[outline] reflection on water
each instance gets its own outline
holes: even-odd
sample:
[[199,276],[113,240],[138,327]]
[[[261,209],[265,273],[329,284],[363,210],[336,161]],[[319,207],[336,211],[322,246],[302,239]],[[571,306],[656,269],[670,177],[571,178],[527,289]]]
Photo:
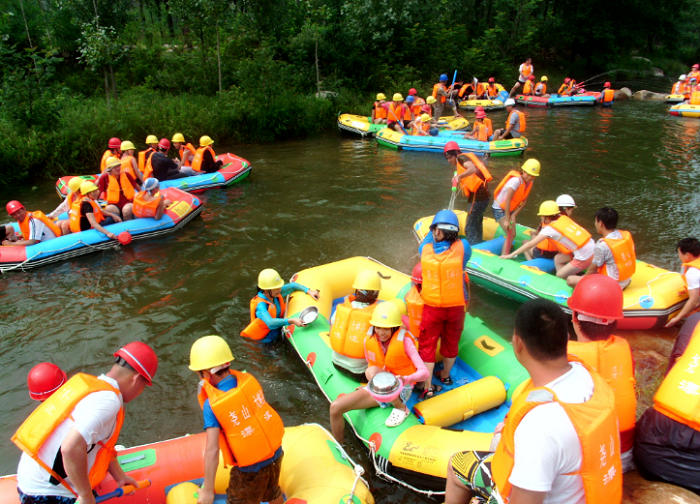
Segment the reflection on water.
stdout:
[[[35,406],[26,393],[26,373],[38,361],[51,360],[70,373],[104,371],[118,345],[135,338],[153,345],[161,360],[154,386],[130,404],[121,443],[129,446],[200,431],[201,416],[195,396],[197,379],[187,368],[191,342],[206,334],[221,334],[231,343],[237,366],[258,376],[269,399],[289,425],[313,421],[328,426],[328,403],[293,350],[285,341],[265,348],[237,336],[249,320],[249,304],[259,270],[274,266],[286,279],[301,269],[355,255],[369,256],[407,273],[418,259],[411,225],[418,219],[447,206],[451,192],[451,170],[442,156],[428,153],[404,153],[378,147],[377,142],[343,137],[333,133],[311,139],[265,145],[224,147],[249,159],[254,167],[250,179],[232,188],[201,193],[206,209],[180,233],[157,240],[99,253],[25,273],[0,275],[0,345],[2,389],[0,393],[0,474],[15,472],[19,452],[9,442],[10,435]],[[527,109],[530,148],[526,156],[539,158],[543,169],[519,221],[534,226],[540,201],[571,193],[578,206],[574,218],[593,232],[593,213],[603,205],[615,206],[621,216],[620,226],[633,232],[639,257],[662,267],[680,268],[673,246],[680,237],[698,233],[698,120],[670,117],[666,104],[627,102],[608,110],[595,107],[574,109]],[[470,311],[509,339],[517,304],[475,287]],[[677,330],[626,332],[634,348],[667,355]],[[2,196],[19,198],[31,209],[51,210],[59,203],[49,182],[32,191]],[[377,502],[425,502],[421,498],[372,478]],[[523,158],[495,158],[487,161],[496,180],[519,166]],[[348,441],[349,449],[367,468],[368,460],[355,441]],[[503,112],[489,114],[498,127],[506,120]]]

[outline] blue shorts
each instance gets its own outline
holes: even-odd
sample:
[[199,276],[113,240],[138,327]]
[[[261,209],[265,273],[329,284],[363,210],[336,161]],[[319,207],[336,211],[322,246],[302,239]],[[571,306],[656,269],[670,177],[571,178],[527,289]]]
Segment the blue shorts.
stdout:
[[492,210],[496,221],[500,221],[504,216],[505,218],[505,212],[504,210],[500,208],[496,208],[492,206]]

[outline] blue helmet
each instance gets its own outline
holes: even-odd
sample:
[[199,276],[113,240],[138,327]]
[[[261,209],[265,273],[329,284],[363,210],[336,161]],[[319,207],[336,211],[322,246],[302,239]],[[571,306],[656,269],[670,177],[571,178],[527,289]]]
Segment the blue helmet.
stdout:
[[447,231],[459,231],[459,222],[458,218],[454,212],[450,210],[442,210],[435,215],[431,224],[430,227],[431,230],[437,227],[440,229]]
[[405,100],[405,103],[414,103],[415,101],[415,97],[413,95],[409,95]]
[[446,81],[448,80],[448,76],[445,74],[441,74],[439,80],[442,81]]

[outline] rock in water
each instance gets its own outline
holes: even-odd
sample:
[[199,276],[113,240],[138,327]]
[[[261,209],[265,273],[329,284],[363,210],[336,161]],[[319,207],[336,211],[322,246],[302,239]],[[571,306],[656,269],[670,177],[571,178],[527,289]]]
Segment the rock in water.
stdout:
[[642,90],[635,93],[632,98],[636,100],[653,101],[665,101],[667,94],[657,93],[645,90]]
[[684,504],[700,504],[700,497],[694,493],[690,491],[677,486],[665,483],[648,481],[642,478],[637,471],[632,471],[624,474],[623,481],[623,495],[622,504],[659,504],[663,503]]
[[632,93],[630,89],[626,87],[624,87],[620,89],[615,91],[615,94],[614,99],[618,101],[622,101],[630,99],[632,97]]

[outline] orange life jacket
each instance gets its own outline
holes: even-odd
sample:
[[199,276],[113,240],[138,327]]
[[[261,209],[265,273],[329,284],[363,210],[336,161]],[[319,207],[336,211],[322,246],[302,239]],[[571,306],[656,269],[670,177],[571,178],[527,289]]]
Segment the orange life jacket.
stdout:
[[373,312],[376,307],[376,302],[362,309],[353,309],[351,303],[355,298],[354,294],[346,297],[345,302],[336,306],[335,318],[329,333],[331,348],[339,354],[350,358],[359,359],[364,359],[364,340],[371,330],[370,320]]
[[419,117],[422,113],[422,104],[414,104],[414,105],[410,107],[410,109],[415,117]]
[[[139,170],[143,173],[146,168],[146,164],[147,162],[155,151],[151,146],[145,150],[138,153],[138,166]],[[145,175],[144,178],[148,178]]]
[[210,152],[213,159],[216,160],[216,156],[214,151],[209,144],[208,146],[198,148],[192,161],[191,166],[194,171],[200,172],[203,159],[204,152],[208,150]]
[[524,83],[523,88],[523,93],[524,95],[528,95],[532,94],[533,90],[533,85],[531,80],[528,80]]
[[488,134],[490,138],[493,134],[493,129],[492,122],[490,118],[485,118],[484,117],[483,122],[487,127],[488,129]]
[[[397,106],[394,102],[390,102],[388,106],[389,110],[387,117],[387,122],[396,122],[405,120],[405,116],[407,112],[407,107],[403,103],[399,103]],[[409,120],[410,118],[410,112],[409,114]]]
[[413,285],[406,295],[405,298],[409,320],[409,329],[412,335],[420,333],[420,324],[422,319],[422,315],[424,303],[420,293],[415,285]]
[[673,367],[665,377],[654,398],[654,408],[668,417],[692,428],[700,432],[700,371],[698,367],[700,363],[700,325],[698,325],[693,332],[688,345],[682,356],[677,360]]
[[129,173],[136,181],[137,176],[133,167],[132,161],[134,157],[130,155],[125,155],[121,160],[121,173]]
[[110,174],[107,176],[109,177],[107,191],[107,202],[111,204],[117,204],[120,200],[120,194],[122,191],[124,195],[129,201],[133,201],[135,190],[127,175],[122,172],[119,177],[119,180]]
[[679,81],[673,85],[671,92],[672,95],[683,95],[685,91],[685,83],[681,81]]
[[[551,227],[557,231],[563,236],[575,244],[577,250],[587,244],[591,238],[590,233],[567,216],[563,215],[556,220],[548,224]],[[554,240],[559,251],[564,254],[571,254],[574,250],[570,250],[557,240]]]
[[566,94],[569,88],[568,84],[564,83],[563,83],[558,90],[557,94],[559,95],[563,95]]
[[150,218],[155,217],[160,201],[160,199],[156,197],[155,199],[148,201],[145,198],[147,191],[140,191],[134,196],[133,205],[133,213],[136,218]]
[[[476,155],[470,152],[466,152],[462,154],[467,156],[484,178],[480,178],[476,173],[474,173],[460,180],[459,185],[465,197],[469,197],[471,194],[475,194],[482,186],[486,186],[493,178],[489,171]],[[458,175],[467,171],[457,159],[457,171]],[[482,125],[482,132],[486,127]]]
[[567,93],[571,95],[576,88],[576,81],[573,79],[572,79],[569,84],[567,88]]
[[477,98],[481,98],[487,96],[487,94],[486,87],[481,82],[477,82],[477,84],[475,90],[475,94]]
[[[260,319],[256,315],[256,310],[259,303],[264,303],[268,305],[268,312],[272,318],[277,318],[278,316],[275,304],[257,295],[250,301],[250,311],[251,321],[249,325],[242,331],[241,335],[254,340],[262,340],[269,334],[270,330],[268,326]],[[286,306],[281,294],[275,297],[279,302],[281,307],[280,314],[281,315],[285,312]]]
[[488,141],[488,137],[490,136],[488,132],[488,127],[482,122],[473,122],[472,129],[472,133],[477,141],[485,142]]
[[611,89],[604,89],[602,93],[602,103],[612,103],[614,100],[615,91]]
[[[584,364],[590,373],[594,384],[593,396],[583,404],[565,403],[557,398],[556,394],[546,387],[534,388],[530,380],[521,394],[515,399],[506,417],[501,439],[492,460],[491,468],[494,482],[500,494],[507,503],[512,487],[508,479],[514,466],[515,432],[522,419],[534,408],[545,403],[556,402],[560,404],[567,414],[579,437],[582,453],[582,465],[580,470],[572,474],[579,474],[583,481],[586,504],[595,504],[604,503],[619,504],[622,499],[622,473],[619,440],[616,416],[614,412],[615,397],[613,391],[603,378]],[[604,450],[606,457],[601,456]]]
[[[528,196],[532,188],[533,181],[525,182],[520,172],[513,170],[511,170],[501,181],[494,192],[494,200],[496,199],[508,181],[513,178],[519,178],[521,183],[511,198],[510,207],[511,214]],[[498,205],[505,210],[505,200]]]
[[377,119],[383,119],[387,117],[387,112],[383,105],[378,102],[379,101],[375,102],[374,103],[374,118]]
[[404,339],[409,338],[416,346],[416,341],[412,334],[403,329],[398,329],[393,333],[385,354],[376,334],[367,337],[364,342],[366,354],[366,358],[369,366],[376,366],[386,370],[397,376],[407,376],[415,373],[417,369],[410,358],[406,353],[404,347]]
[[430,128],[430,124],[429,122],[425,123],[422,122],[422,120],[416,120],[413,125],[411,133],[411,135],[419,135],[419,131],[422,131],[426,133],[428,132]]
[[[545,82],[540,82],[535,88],[535,92],[536,94],[539,93],[538,96],[542,96],[546,94],[547,90],[547,86]],[[537,89],[538,85],[540,87],[539,92]]]
[[699,270],[700,270],[700,257],[694,259],[687,263],[683,263],[683,280],[685,284],[685,285],[687,289],[687,280],[685,276],[686,273],[689,268],[695,268]]
[[[547,237],[536,245],[536,249],[537,248],[544,252],[557,252],[558,250],[557,246],[555,241]],[[543,228],[542,222],[538,227],[534,236],[537,236]]]
[[[518,132],[522,134],[526,131],[526,118],[524,113],[518,110],[512,110],[511,114],[516,113],[514,114],[518,114],[519,118],[519,128]],[[510,113],[509,115],[506,121],[505,126],[507,128],[510,122]]]
[[28,240],[30,235],[30,219],[35,218],[41,221],[54,233],[57,238],[63,235],[60,228],[54,224],[54,222],[46,216],[43,212],[39,211],[34,211],[32,212],[27,212],[24,220],[19,224],[20,230],[25,240]]
[[622,453],[630,450],[633,446],[636,415],[636,404],[634,366],[630,346],[625,339],[613,335],[606,340],[586,342],[568,341],[568,353],[576,356],[583,362],[598,372],[613,389],[615,396],[615,408],[618,416]]
[[487,86],[487,90],[489,98],[496,98],[499,94],[498,87],[494,84],[490,84]]
[[[43,445],[49,437],[63,421],[69,419],[73,422],[72,412],[80,401],[92,393],[104,391],[114,392],[120,398],[121,392],[105,381],[90,375],[79,373],[72,377],[47,399],[38,406],[22,424],[12,437],[12,441],[73,494],[78,496],[74,489],[60,476],[52,469],[54,460],[42,460],[40,451]],[[115,428],[113,434],[107,441],[96,443],[99,447],[94,463],[88,474],[91,488],[95,488],[106,476],[110,462],[116,454],[114,448],[122,426],[124,417],[124,410],[122,406],[117,414]]]
[[532,72],[533,68],[532,65],[529,65],[523,64],[522,75],[526,77],[530,77],[529,76]]
[[460,89],[457,95],[461,98],[465,97],[465,95],[468,97],[474,89],[471,83],[468,83],[463,85]]
[[694,89],[690,95],[690,104],[693,105],[700,105],[700,91]]
[[98,203],[86,196],[76,200],[71,206],[69,214],[70,228],[72,233],[77,233],[81,231],[80,226],[80,208],[83,201],[88,201],[92,206],[94,218],[98,224],[105,219],[100,207]]
[[225,467],[235,465],[246,467],[271,458],[281,446],[284,433],[284,426],[279,414],[266,402],[260,383],[251,374],[230,370],[231,374],[237,379],[237,386],[226,392],[219,390],[204,379],[201,383],[202,387],[198,399],[202,409],[207,398],[215,416],[221,425],[219,444]]
[[446,100],[446,96],[438,95],[438,90],[441,88],[445,90],[447,90],[447,88],[441,83],[436,83],[433,88],[432,95],[438,102],[439,103],[444,104]]
[[119,157],[120,153],[116,154],[113,153],[111,149],[107,149],[103,154],[100,165],[101,172],[104,172],[106,168],[106,160],[110,157]]
[[423,247],[421,258],[423,277],[421,296],[425,304],[435,307],[452,307],[465,305],[463,269],[464,246],[461,240],[455,240],[448,250],[436,255],[432,243],[428,243]]
[[[190,152],[193,156],[196,154],[196,150],[192,144],[191,143],[187,143],[182,146],[178,150],[181,161],[182,160],[186,150]],[[184,166],[190,166],[191,160],[193,158],[189,158],[183,165]]]
[[[624,281],[632,277],[636,270],[636,255],[633,241],[631,235],[628,231],[620,230],[623,238],[619,239],[603,238],[603,241],[607,244],[611,251],[619,273],[619,277],[618,281]],[[607,275],[607,268],[605,264],[598,270],[602,274]]]
[[700,82],[700,71],[696,70],[695,71],[691,71],[687,76],[687,80],[689,83],[691,79],[695,78],[696,80],[696,82]]

